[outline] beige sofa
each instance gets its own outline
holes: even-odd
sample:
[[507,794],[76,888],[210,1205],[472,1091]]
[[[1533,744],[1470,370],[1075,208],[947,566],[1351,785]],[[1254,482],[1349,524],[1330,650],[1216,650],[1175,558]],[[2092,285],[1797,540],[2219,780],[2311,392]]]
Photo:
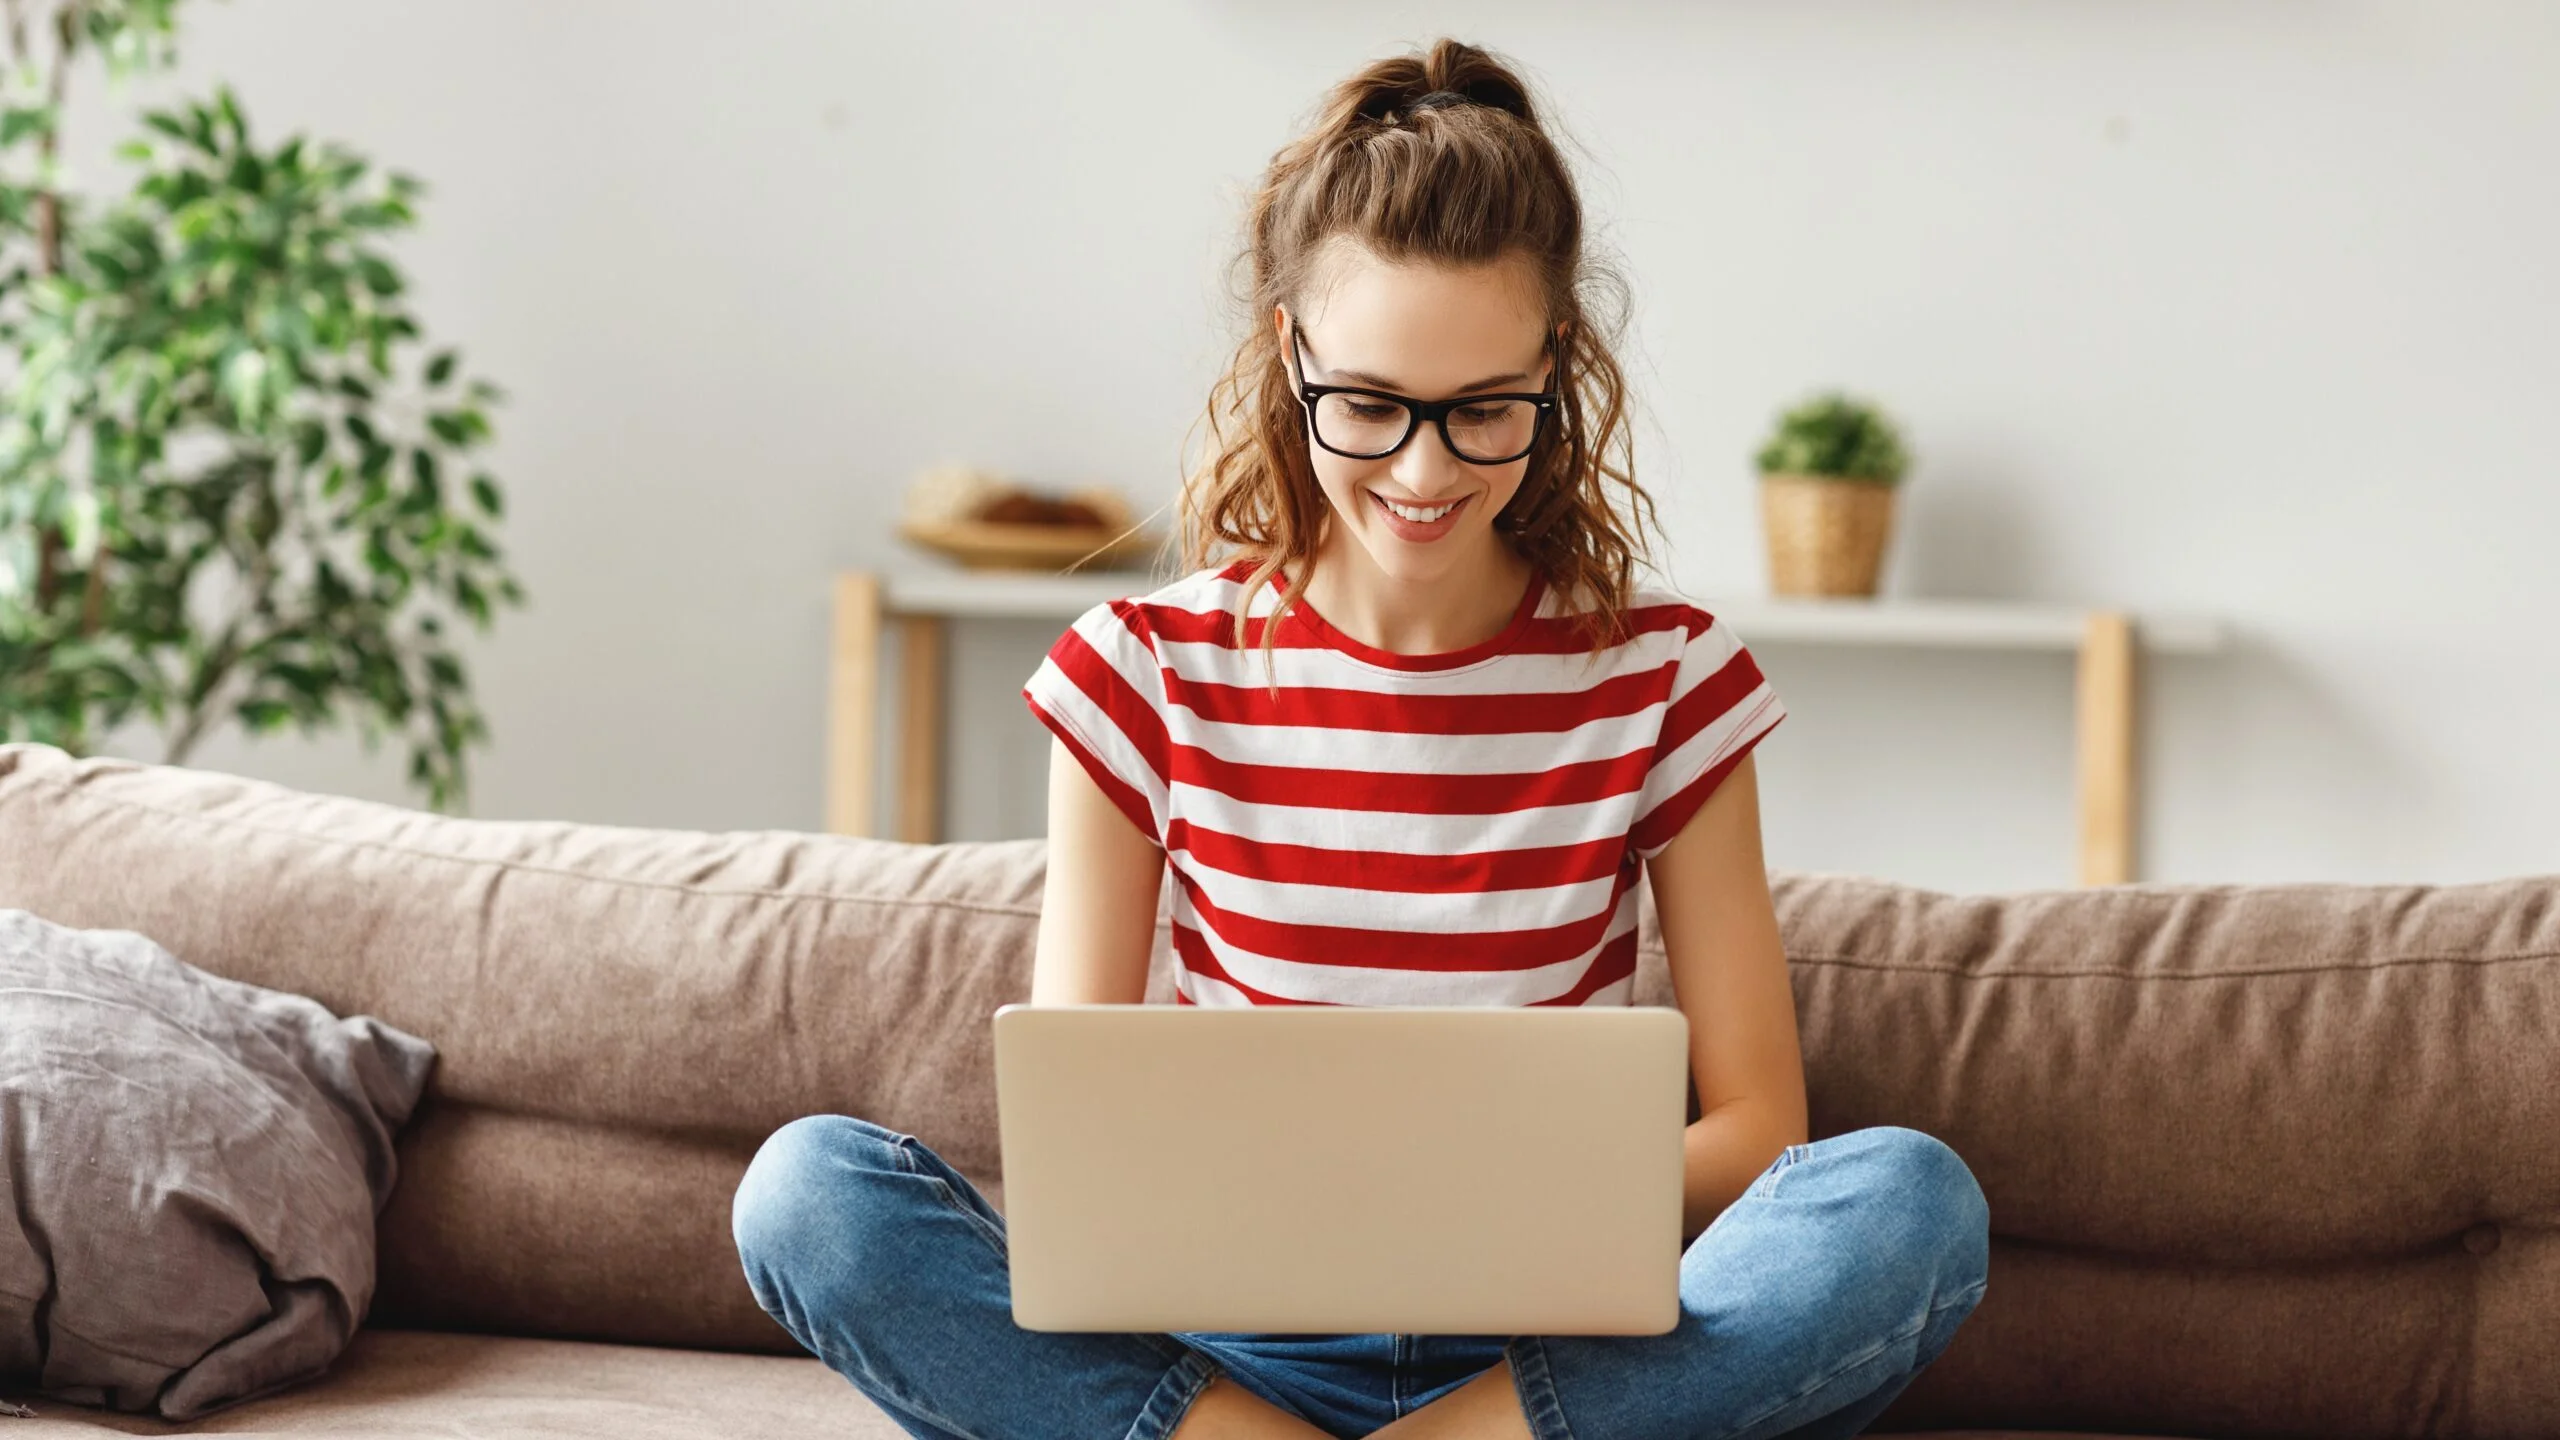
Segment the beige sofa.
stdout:
[[[441,1047],[432,1093],[402,1141],[403,1175],[380,1225],[380,1288],[364,1333],[324,1378],[223,1412],[190,1433],[416,1437],[882,1437],[903,1433],[756,1309],[727,1229],[731,1191],[761,1138],[803,1113],[849,1112],[922,1136],[1002,1204],[988,1046],[990,1011],[1026,994],[1044,851],[1037,842],[920,847],[790,832],[690,833],[563,823],[464,821],[232,777],[0,745],[0,901],[72,926],[137,928],[201,967],[385,1019]],[[1853,876],[1776,872],[1772,882],[1796,984],[1816,1135],[1889,1122],[1935,1133],[1967,1158],[1991,1202],[1995,1240],[1989,1292],[1950,1350],[1887,1411],[1879,1429],[2191,1435],[2560,1437],[2560,876],[2449,886],[2167,884],[1961,897]],[[0,1419],[0,1438],[175,1429],[36,1398],[34,1420]],[[1660,952],[1646,945],[1638,1001],[1671,1003]],[[1149,998],[1172,998],[1161,948]]]

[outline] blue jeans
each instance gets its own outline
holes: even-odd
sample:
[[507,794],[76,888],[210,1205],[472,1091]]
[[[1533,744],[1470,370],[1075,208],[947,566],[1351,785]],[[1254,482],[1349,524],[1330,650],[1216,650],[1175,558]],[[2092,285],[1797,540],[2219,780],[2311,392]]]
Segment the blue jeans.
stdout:
[[980,1192],[918,1139],[854,1117],[818,1114],[783,1125],[760,1147],[733,1200],[733,1234],[755,1299],[786,1329],[905,1428],[925,1440],[1164,1440],[1218,1374],[1335,1437],[1363,1437],[1505,1360],[1535,1440],[1826,1440],[1857,1435],[1947,1344],[1986,1286],[1989,1210],[1972,1174],[1949,1147],[1920,1131],[1880,1125],[1789,1147],[1685,1249],[1680,1264],[1681,1315],[1673,1331],[1655,1336],[1038,1332],[1011,1320],[1005,1223]]

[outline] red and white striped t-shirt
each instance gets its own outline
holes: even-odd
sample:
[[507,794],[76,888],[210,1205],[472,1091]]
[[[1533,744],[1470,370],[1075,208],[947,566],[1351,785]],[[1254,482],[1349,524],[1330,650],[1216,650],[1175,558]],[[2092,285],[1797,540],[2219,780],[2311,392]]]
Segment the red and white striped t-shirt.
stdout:
[[1549,589],[1534,579],[1501,634],[1463,650],[1415,657],[1379,650],[1341,633],[1302,603],[1281,621],[1271,656],[1279,686],[1275,699],[1260,642],[1276,587],[1257,592],[1240,649],[1231,610],[1251,565],[1241,562],[1087,611],[1056,644],[1024,688],[1025,698],[1133,823],[1165,849],[1172,878],[1177,1004],[1510,1005],[1629,1004],[1635,966],[1636,886],[1642,862],[1667,844],[1742,757],[1786,712],[1739,637],[1712,614],[1666,591],[1638,591],[1626,640],[1593,653]]

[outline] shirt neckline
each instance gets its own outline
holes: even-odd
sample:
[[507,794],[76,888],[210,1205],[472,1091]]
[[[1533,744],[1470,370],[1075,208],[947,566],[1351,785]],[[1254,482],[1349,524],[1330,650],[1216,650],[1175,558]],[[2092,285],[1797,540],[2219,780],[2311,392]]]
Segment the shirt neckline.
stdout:
[[[1332,626],[1307,600],[1297,600],[1288,614],[1325,645],[1366,664],[1397,671],[1440,671],[1458,668],[1492,658],[1513,648],[1534,620],[1546,587],[1543,576],[1533,568],[1520,600],[1508,622],[1499,632],[1483,641],[1455,650],[1417,654],[1394,652],[1369,645]],[[1275,575],[1273,583],[1285,601],[1290,585],[1284,573]]]

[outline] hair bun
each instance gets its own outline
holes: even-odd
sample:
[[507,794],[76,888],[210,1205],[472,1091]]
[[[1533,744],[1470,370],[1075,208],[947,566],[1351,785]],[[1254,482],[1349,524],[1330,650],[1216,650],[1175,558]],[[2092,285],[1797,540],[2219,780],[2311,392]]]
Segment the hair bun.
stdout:
[[1445,39],[1426,57],[1387,62],[1371,75],[1369,88],[1354,108],[1354,116],[1390,126],[1410,114],[1426,110],[1479,106],[1498,110],[1536,125],[1532,104],[1518,81],[1485,51]]

